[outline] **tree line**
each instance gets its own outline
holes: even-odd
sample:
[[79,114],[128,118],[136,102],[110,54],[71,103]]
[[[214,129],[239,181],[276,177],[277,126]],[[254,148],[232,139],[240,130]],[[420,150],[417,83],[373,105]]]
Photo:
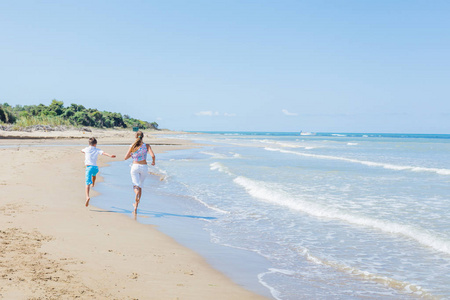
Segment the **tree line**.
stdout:
[[104,111],[100,111],[96,109],[86,108],[82,105],[75,104],[65,107],[63,101],[52,100],[51,104],[47,106],[43,104],[35,105],[21,105],[11,106],[7,103],[0,104],[0,122],[10,124],[19,124],[37,125],[36,122],[42,125],[57,124],[79,126],[90,126],[100,128],[110,128],[119,127],[123,128],[134,127],[138,127],[141,129],[158,129],[158,124],[155,122],[148,122],[133,118],[128,115],[123,115],[119,113]]

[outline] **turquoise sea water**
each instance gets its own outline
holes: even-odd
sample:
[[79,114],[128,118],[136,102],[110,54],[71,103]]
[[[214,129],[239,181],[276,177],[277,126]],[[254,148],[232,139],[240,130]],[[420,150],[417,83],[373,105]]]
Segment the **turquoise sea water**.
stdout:
[[[157,155],[157,165],[150,170],[158,176],[148,177],[138,216],[140,222],[159,225],[160,229],[206,257],[210,263],[244,286],[261,294],[278,299],[414,299],[418,298],[441,299],[450,297],[450,135],[373,134],[323,133],[305,136],[294,133],[213,132],[209,133],[178,135],[179,139],[187,139],[209,145],[194,149],[174,151]],[[129,162],[116,162],[101,171],[106,180],[97,187],[102,195],[93,199],[92,204],[112,211],[131,215],[133,197],[129,177]]]

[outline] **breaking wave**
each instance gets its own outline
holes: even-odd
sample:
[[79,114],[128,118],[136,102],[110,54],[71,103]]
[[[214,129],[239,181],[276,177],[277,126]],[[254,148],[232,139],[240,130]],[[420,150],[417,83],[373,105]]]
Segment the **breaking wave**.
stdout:
[[355,159],[336,156],[332,156],[316,154],[305,153],[287,150],[272,148],[267,148],[266,146],[265,150],[272,151],[277,151],[282,153],[286,153],[293,154],[306,157],[311,157],[321,159],[337,160],[349,162],[356,163],[373,167],[381,167],[387,169],[395,170],[400,171],[405,170],[417,172],[431,172],[436,173],[440,175],[450,175],[450,169],[432,168],[424,167],[410,166],[396,165],[387,163],[383,163],[368,161]]
[[437,251],[450,254],[450,241],[439,237],[422,229],[408,225],[362,216],[344,212],[340,210],[302,200],[298,198],[294,198],[285,192],[276,190],[267,183],[250,179],[242,176],[238,176],[234,180],[235,183],[241,186],[246,190],[248,194],[255,198],[271,203],[290,208],[291,209],[303,212],[315,217],[321,217],[341,220],[353,224],[362,226],[371,227],[390,234],[399,234],[409,238],[425,246],[432,248]]

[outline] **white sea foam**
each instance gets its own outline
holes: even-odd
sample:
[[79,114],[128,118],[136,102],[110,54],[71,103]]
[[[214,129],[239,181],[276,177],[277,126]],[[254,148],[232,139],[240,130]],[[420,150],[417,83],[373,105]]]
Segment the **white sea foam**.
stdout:
[[161,181],[165,181],[167,182],[169,178],[169,175],[168,175],[166,170],[163,169],[158,166],[154,166],[153,168],[157,171],[155,172],[153,172],[149,171],[149,173],[154,175],[159,176],[160,180]]
[[386,286],[402,291],[413,294],[422,298],[429,299],[438,299],[436,297],[423,290],[420,286],[412,284],[411,283],[398,280],[366,271],[340,263],[332,261],[322,259],[318,257],[311,255],[307,249],[302,247],[303,248],[298,249],[299,253],[304,256],[307,260],[316,264],[330,267],[341,272],[347,273],[352,276],[356,276],[361,278],[365,280],[369,280],[375,282],[380,283]]
[[225,159],[240,158],[242,157],[239,153],[229,152],[230,155],[228,156],[224,154],[212,152],[202,151],[200,153],[211,156],[212,158],[219,159]]
[[282,147],[285,148],[294,148],[313,149],[317,147],[314,147],[302,145],[300,145],[297,140],[294,142],[276,141],[272,140],[265,139],[261,140],[253,140],[253,142],[263,144],[277,145]]
[[351,146],[358,145],[358,143],[348,142],[347,145]]
[[290,148],[303,148],[305,147],[297,144],[282,142],[277,142],[275,143],[283,147]]
[[[223,214],[229,214],[229,212],[216,207],[209,204],[200,199],[199,197],[195,195],[196,193],[194,192],[189,194],[191,194],[191,196],[190,197],[201,204],[209,209],[210,209]],[[180,183],[186,188],[186,189],[191,190],[190,186],[187,184],[183,182]]]
[[220,209],[214,206],[210,205],[207,203],[203,201],[199,198],[196,196],[193,197],[193,198],[200,203],[206,207],[217,212],[224,214],[229,214],[230,212]]
[[214,158],[219,159],[223,159],[228,158],[227,156],[219,153],[208,152],[206,151],[201,151],[200,153],[211,156]]
[[228,168],[221,163],[219,162],[215,162],[210,164],[210,169],[213,170],[219,170],[217,171],[225,173],[229,175],[233,175]]
[[[364,280],[367,280],[382,284],[388,287],[411,294],[426,299],[438,299],[437,297],[427,292],[420,286],[409,283],[384,276],[375,274],[365,271],[340,263],[324,260],[310,254],[310,252],[304,248],[299,250],[300,254],[306,258],[309,261],[318,265],[329,267],[352,276],[358,277]],[[270,274],[276,273],[288,276],[296,276],[296,272],[290,270],[271,268],[266,272],[258,274],[258,279],[261,284],[270,290],[271,293],[274,298],[279,299],[280,295],[279,291],[278,291],[263,280],[263,277]]]
[[368,161],[336,156],[323,155],[317,154],[305,153],[287,150],[266,147],[265,150],[272,151],[278,151],[284,153],[294,154],[296,155],[315,158],[322,159],[337,160],[361,164],[373,167],[381,167],[387,169],[396,170],[400,171],[405,170],[416,172],[431,172],[436,173],[440,175],[450,175],[450,169],[433,168],[425,167],[412,166],[396,165],[387,163],[383,163]]
[[268,140],[269,139],[255,140],[255,139],[251,141],[255,142],[266,143],[272,144],[276,144],[276,141]]
[[230,155],[231,153],[233,157],[236,158],[242,158],[242,155],[238,153],[234,153],[230,152]]
[[295,274],[295,273],[289,270],[285,270],[272,268],[269,268],[269,271],[258,274],[258,280],[261,284],[262,285],[269,289],[269,290],[274,298],[278,300],[281,300],[280,296],[280,292],[265,282],[263,279],[264,276],[269,274],[276,273],[280,273],[286,275],[291,275]]
[[357,225],[375,228],[383,232],[402,235],[414,240],[425,246],[430,247],[437,251],[450,254],[450,240],[441,238],[438,236],[423,229],[409,225],[401,224],[385,220],[381,220],[363,216],[347,213],[337,209],[306,201],[299,198],[294,198],[288,194],[275,188],[268,183],[263,182],[250,179],[242,176],[237,176],[234,180],[235,183],[243,187],[252,197],[271,203],[283,206],[288,208],[306,213],[312,216],[336,219]]
[[298,143],[293,143],[277,141],[267,140],[262,140],[258,142],[269,144],[273,144],[278,145],[285,148],[302,148],[307,150],[309,149],[313,149],[317,148],[317,147],[302,145],[301,145],[297,142]]

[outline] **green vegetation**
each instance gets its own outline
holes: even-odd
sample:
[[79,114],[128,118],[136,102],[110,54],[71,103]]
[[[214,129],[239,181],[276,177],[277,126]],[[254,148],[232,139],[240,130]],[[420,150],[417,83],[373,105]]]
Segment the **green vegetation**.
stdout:
[[27,105],[23,106],[19,105],[12,107],[8,103],[0,104],[0,123],[12,124],[18,127],[26,127],[35,125],[68,126],[90,126],[100,128],[110,128],[119,127],[123,128],[132,127],[139,127],[139,129],[158,129],[158,125],[155,121],[151,123],[137,119],[131,118],[130,116],[112,112],[102,111],[98,111],[97,109],[87,108],[81,105],[75,104],[65,107],[63,101],[52,100],[51,104],[47,106],[43,104],[35,105]]

